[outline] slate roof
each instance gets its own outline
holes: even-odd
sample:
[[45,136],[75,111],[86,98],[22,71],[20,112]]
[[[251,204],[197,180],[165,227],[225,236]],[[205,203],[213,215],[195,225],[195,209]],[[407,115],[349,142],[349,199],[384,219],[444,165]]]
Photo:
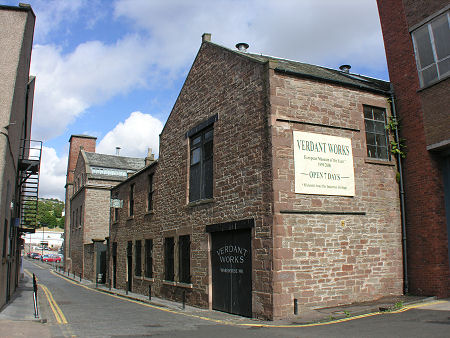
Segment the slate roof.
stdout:
[[87,163],[90,166],[106,168],[126,169],[131,170],[139,170],[145,166],[145,159],[143,158],[124,157],[122,156],[102,154],[89,152],[85,152]]
[[273,61],[276,65],[274,70],[293,75],[342,85],[371,91],[387,93],[390,91],[390,82],[372,78],[357,74],[350,73],[346,73],[342,71],[304,63],[266,55],[243,52],[231,49],[209,42],[208,43],[221,47],[245,57],[261,62]]
[[390,83],[385,81],[364,76],[358,74],[346,73],[342,71],[323,67],[299,62],[283,59],[263,55],[247,54],[248,56],[264,62],[271,61],[276,63],[275,71],[278,71],[309,78],[345,85],[353,87],[375,91],[389,92],[390,88]]

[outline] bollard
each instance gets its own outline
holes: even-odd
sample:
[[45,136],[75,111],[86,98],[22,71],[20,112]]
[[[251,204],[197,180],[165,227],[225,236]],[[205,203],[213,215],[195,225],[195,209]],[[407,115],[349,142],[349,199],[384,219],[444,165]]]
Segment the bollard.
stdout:
[[298,300],[296,299],[294,299],[294,315],[298,315]]
[[186,292],[187,291],[183,290],[182,299],[182,306],[183,310],[185,309],[186,297]]
[[111,282],[111,277],[109,280],[109,289],[110,291],[112,287]]
[[98,281],[99,277],[97,273],[96,280],[96,288],[98,288]]
[[148,295],[149,293],[149,301],[151,301],[151,285],[149,285],[148,290],[149,290]]
[[126,285],[126,295],[128,295],[129,283],[127,280]]
[[81,273],[79,274],[80,282],[82,281],[82,274]]
[[34,273],[33,274],[33,294],[34,308],[34,312],[35,318],[37,318],[39,317],[38,308],[37,289],[37,286],[36,277]]

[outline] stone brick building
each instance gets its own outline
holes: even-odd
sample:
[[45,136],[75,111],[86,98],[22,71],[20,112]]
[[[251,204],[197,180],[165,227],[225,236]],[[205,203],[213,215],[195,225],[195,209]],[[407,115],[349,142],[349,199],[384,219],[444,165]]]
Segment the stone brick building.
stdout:
[[[36,224],[40,159],[42,143],[30,141],[35,78],[29,75],[31,55],[34,31],[35,15],[29,5],[22,4],[17,7],[0,5],[0,30],[1,34],[0,45],[0,309],[10,300],[18,284],[20,272],[22,241],[20,237],[23,232],[34,232]],[[34,152],[30,153],[31,148],[36,148]]]
[[385,127],[391,113],[389,101],[389,83],[349,73],[349,67],[335,70],[272,57],[247,53],[242,43],[238,52],[212,43],[209,34],[204,34],[202,44],[160,137],[160,154],[158,160],[112,189],[112,198],[123,201],[123,207],[111,210],[109,279],[114,286],[146,294],[151,286],[152,294],[180,301],[184,296],[189,304],[254,317],[275,319],[293,316],[294,302],[298,302],[299,310],[369,300],[392,294],[402,294],[402,262],[401,217],[396,163],[387,146],[391,137]]
[[447,1],[435,0],[378,0],[378,6],[381,22],[390,77],[395,94],[397,111],[400,121],[400,136],[406,140],[407,155],[404,161],[404,180],[405,184],[408,285],[408,291],[415,294],[445,297],[450,296],[449,240],[450,232],[450,69],[450,37],[449,20],[450,6]]
[[[65,195],[65,215],[71,215],[71,206],[70,202],[74,192],[74,173],[80,151],[83,149],[89,152],[95,152],[96,142],[96,137],[85,135],[72,135],[69,140],[70,147],[69,148],[68,163],[66,176]],[[69,246],[71,231],[71,218],[66,216],[65,218],[64,235],[64,267],[66,271],[71,271],[71,262]]]
[[[73,273],[87,279],[94,280],[98,274],[102,274],[103,282],[105,278],[106,256],[106,238],[108,237],[109,229],[110,189],[146,165],[144,159],[95,153],[95,138],[82,135],[73,135],[70,140],[69,167],[73,162],[74,149],[78,149],[77,160],[73,171],[69,172],[68,177],[72,182],[67,217],[70,231],[66,235],[68,241],[66,258],[70,263],[68,269]],[[86,151],[82,145],[93,147],[92,152]]]

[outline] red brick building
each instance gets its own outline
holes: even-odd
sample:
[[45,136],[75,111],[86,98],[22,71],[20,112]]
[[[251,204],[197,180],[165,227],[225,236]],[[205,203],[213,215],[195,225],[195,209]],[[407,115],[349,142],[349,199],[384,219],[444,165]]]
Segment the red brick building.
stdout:
[[448,297],[450,293],[449,245],[450,225],[450,57],[449,3],[445,1],[437,0],[378,0],[378,4],[391,82],[395,93],[395,104],[400,123],[400,136],[405,139],[407,155],[403,162],[405,189],[408,284],[408,291],[415,294]]
[[150,286],[154,295],[181,301],[184,294],[189,304],[252,317],[269,318],[285,318],[293,315],[294,301],[299,305],[299,313],[308,308],[330,306],[374,299],[391,294],[402,294],[402,252],[399,189],[396,179],[397,165],[388,148],[390,137],[385,127],[391,113],[389,101],[389,83],[349,73],[347,67],[339,71],[277,58],[246,53],[245,49],[236,51],[211,43],[209,34],[204,34],[202,44],[160,137],[160,155],[158,160],[112,189],[112,198],[123,202],[123,208],[112,209],[110,231],[110,266],[108,280],[116,287],[146,294]]

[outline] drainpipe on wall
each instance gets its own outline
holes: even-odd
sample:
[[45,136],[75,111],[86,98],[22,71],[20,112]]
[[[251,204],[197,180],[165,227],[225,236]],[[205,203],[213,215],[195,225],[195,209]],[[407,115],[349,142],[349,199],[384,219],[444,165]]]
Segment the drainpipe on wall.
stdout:
[[[405,205],[405,196],[403,180],[402,165],[401,158],[400,154],[397,154],[397,159],[399,175],[399,182],[401,210],[402,239],[403,253],[403,263],[404,285],[404,294],[407,294],[409,291],[408,272],[407,263],[407,239],[406,228]],[[397,121],[396,111],[395,106],[395,100],[393,87],[391,83],[390,97],[391,101],[391,109],[393,118]],[[395,142],[399,142],[398,130],[396,127],[394,135]]]

